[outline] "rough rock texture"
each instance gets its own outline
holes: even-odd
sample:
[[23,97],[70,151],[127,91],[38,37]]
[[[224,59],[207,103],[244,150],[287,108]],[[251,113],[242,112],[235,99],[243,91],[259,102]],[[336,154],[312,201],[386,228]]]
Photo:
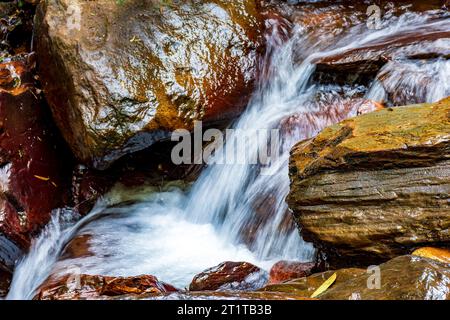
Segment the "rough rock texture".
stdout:
[[80,274],[82,275],[66,275],[61,278],[47,280],[41,287],[35,299],[40,300],[74,300],[97,299],[108,299],[115,297],[126,295],[131,295],[134,297],[141,295],[152,296],[159,295],[170,292],[175,292],[178,290],[167,284],[160,282],[155,277],[148,275],[124,278],[125,277],[113,277],[99,276]]
[[193,129],[193,120],[204,120],[206,124],[231,118],[240,112],[245,105],[253,87],[259,53],[262,48],[263,23],[254,0],[236,0],[187,1],[177,5],[160,8],[151,0],[140,1],[130,0],[121,5],[109,0],[86,1],[58,0],[42,2],[38,7],[36,19],[36,49],[39,57],[41,77],[45,92],[57,123],[75,154],[83,161],[103,169],[125,154],[141,150],[157,141],[168,138],[173,130],[182,128]]
[[450,97],[438,103],[387,109],[347,120],[324,130],[314,139],[301,142],[292,149],[290,164],[291,189],[288,202],[301,229],[304,239],[313,242],[327,257],[331,264],[338,262],[350,265],[361,262],[370,263],[371,259],[380,261],[410,252],[410,248],[433,244],[450,243],[450,209],[449,205],[450,183]]
[[280,292],[285,292],[298,295],[310,296],[319,286],[335,272],[338,274],[335,283],[317,298],[325,300],[443,300],[450,299],[450,265],[437,262],[426,258],[410,256],[401,256],[379,265],[380,285],[377,289],[377,283],[374,277],[375,273],[372,268],[368,270],[360,269],[343,269],[336,271],[328,271],[324,273],[313,275],[307,278],[298,279],[287,283],[265,287],[263,291]]
[[64,142],[58,135],[58,130],[51,124],[51,116],[45,104],[34,87],[34,80],[31,72],[33,68],[33,55],[23,55],[5,59],[0,65],[0,219],[0,232],[20,247],[26,249],[29,244],[30,237],[48,222],[51,211],[64,205],[70,188],[70,177],[73,165],[69,151]]
[[195,276],[190,285],[190,291],[223,290],[253,290],[262,287],[267,281],[267,276],[264,271],[258,267],[246,262],[224,262],[217,266],[206,270],[203,272]]
[[280,261],[273,265],[269,273],[269,284],[275,284],[289,280],[305,277],[309,276],[316,264],[312,263],[308,263],[295,261]]

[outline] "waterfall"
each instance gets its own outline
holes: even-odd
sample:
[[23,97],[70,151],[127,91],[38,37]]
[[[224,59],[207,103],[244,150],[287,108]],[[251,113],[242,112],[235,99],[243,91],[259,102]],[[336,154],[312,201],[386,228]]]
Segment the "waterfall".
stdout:
[[[268,270],[274,262],[284,259],[310,261],[314,258],[314,247],[302,240],[291,218],[285,199],[289,191],[288,162],[290,149],[298,141],[312,137],[325,127],[341,120],[346,100],[358,96],[373,98],[381,97],[384,93],[375,81],[369,89],[350,85],[342,87],[315,83],[312,79],[314,68],[313,60],[328,55],[346,51],[390,34],[414,30],[431,25],[422,15],[409,13],[399,17],[393,17],[383,30],[370,30],[357,25],[351,28],[335,42],[330,42],[330,36],[325,35],[314,43],[310,43],[310,34],[298,25],[293,25],[290,40],[283,41],[282,28],[274,28],[275,32],[267,40],[268,50],[261,69],[266,70],[244,114],[232,126],[232,132],[223,148],[235,153],[255,154],[269,142],[251,139],[244,149],[234,149],[230,141],[234,141],[239,133],[248,130],[279,130],[278,153],[268,165],[242,164],[210,164],[192,187],[186,190],[175,185],[168,185],[161,190],[144,193],[136,204],[112,206],[118,200],[105,199],[86,217],[75,223],[60,223],[61,217],[56,215],[48,227],[34,243],[29,254],[17,265],[8,299],[30,299],[49,274],[72,272],[75,268],[80,273],[125,276],[151,274],[164,281],[180,287],[186,287],[194,275],[223,261],[248,261]],[[82,235],[89,237],[90,256],[60,259],[65,245],[73,238]],[[392,86],[410,85],[415,88],[422,77],[408,78],[406,70],[403,74],[388,73],[394,78],[388,82]],[[449,85],[441,82],[432,87],[425,93],[426,101],[436,100],[448,92]],[[424,66],[445,78],[448,73],[440,68]],[[329,105],[329,101],[334,101],[333,108],[324,113],[322,108]],[[393,67],[388,64],[382,72],[387,72]],[[448,62],[436,61],[445,65],[448,71]],[[348,112],[345,116],[356,115]]]

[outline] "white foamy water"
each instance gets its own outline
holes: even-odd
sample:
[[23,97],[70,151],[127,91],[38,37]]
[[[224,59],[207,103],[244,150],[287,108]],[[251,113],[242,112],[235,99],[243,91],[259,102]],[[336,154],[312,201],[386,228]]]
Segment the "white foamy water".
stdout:
[[[288,165],[289,151],[296,142],[313,136],[325,127],[340,120],[339,116],[324,116],[320,114],[320,104],[317,100],[324,96],[337,98],[341,94],[332,86],[326,87],[312,83],[311,78],[315,68],[311,63],[314,59],[347,50],[398,32],[403,32],[433,26],[421,15],[408,14],[399,18],[393,17],[383,30],[373,31],[359,25],[346,31],[346,35],[336,43],[330,43],[326,34],[324,40],[312,44],[308,42],[308,36],[300,26],[294,26],[291,39],[282,44],[279,35],[275,33],[268,40],[268,51],[262,69],[267,71],[267,75],[258,87],[246,111],[232,127],[240,129],[280,129],[280,156],[266,167],[263,176],[256,165],[210,165],[188,191],[173,186],[161,191],[152,190],[141,195],[136,205],[112,207],[99,203],[90,215],[74,225],[62,225],[56,218],[33,246],[29,255],[18,264],[8,298],[13,299],[29,299],[33,297],[38,286],[55,270],[62,273],[75,270],[82,273],[108,275],[131,276],[143,274],[153,274],[161,280],[182,288],[187,286],[194,275],[223,261],[247,261],[267,269],[276,261],[284,259],[310,261],[314,256],[314,248],[302,240],[290,217],[285,199],[289,191]],[[66,243],[79,235],[90,235],[89,245],[94,256],[58,261]],[[424,99],[433,100],[448,91],[449,84],[440,82],[435,88],[426,93]],[[365,95],[364,89],[345,86],[343,96]],[[307,126],[292,122],[287,131],[285,121],[293,116],[305,119]],[[373,98],[383,95],[374,84],[367,96]],[[256,142],[247,146],[247,153],[256,153],[261,146]],[[407,72],[401,75],[403,81],[413,81]],[[344,103],[338,103],[336,109],[344,108]],[[235,150],[239,153],[245,150]]]

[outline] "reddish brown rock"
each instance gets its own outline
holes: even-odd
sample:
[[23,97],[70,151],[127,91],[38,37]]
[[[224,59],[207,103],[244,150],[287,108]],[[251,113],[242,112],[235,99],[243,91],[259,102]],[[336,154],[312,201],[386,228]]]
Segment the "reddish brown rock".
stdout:
[[189,287],[190,291],[227,290],[233,289],[234,290],[254,290],[256,286],[262,287],[267,281],[267,275],[258,267],[246,262],[224,262],[215,267],[208,269],[194,277]]
[[3,270],[0,265],[0,298],[1,298],[7,295],[11,281],[12,275],[9,271]]
[[105,169],[121,156],[141,150],[159,141],[169,138],[172,131],[179,128],[192,129],[194,120],[202,120],[206,123],[226,121],[235,117],[244,108],[253,89],[259,55],[263,48],[263,37],[264,25],[255,0],[219,1],[190,1],[178,6],[166,6],[161,12],[151,0],[140,1],[134,0],[126,1],[121,5],[109,0],[90,1],[72,0],[42,2],[38,7],[36,18],[36,47],[41,68],[40,73],[46,96],[52,109],[55,119],[65,138],[78,158],[100,169]]
[[312,271],[315,266],[315,263],[308,263],[293,261],[279,261],[272,267],[269,274],[270,276],[269,280],[269,284],[275,284],[294,279],[306,277],[310,275]]
[[33,55],[22,55],[6,59],[0,65],[0,160],[1,164],[0,173],[0,232],[12,241],[22,248],[27,248],[32,235],[48,222],[52,210],[64,206],[68,198],[68,190],[70,190],[70,178],[73,162],[70,154],[65,144],[58,136],[58,131],[52,124],[51,116],[39,94],[34,88],[34,79],[32,75],[33,63]]
[[99,276],[80,274],[82,275],[66,275],[62,277],[49,279],[40,287],[39,292],[35,298],[39,300],[77,300],[100,299],[109,299],[113,297],[118,297],[126,295],[132,296],[136,299],[139,295],[152,296],[178,291],[172,286],[159,281],[154,277],[149,275],[145,275],[134,277],[115,277]]

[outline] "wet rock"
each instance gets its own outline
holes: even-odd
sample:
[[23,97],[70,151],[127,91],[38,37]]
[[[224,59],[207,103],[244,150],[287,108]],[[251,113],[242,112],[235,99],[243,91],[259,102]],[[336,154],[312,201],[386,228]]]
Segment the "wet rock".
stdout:
[[[331,93],[325,91],[320,93],[315,102],[302,106],[307,111],[294,114],[282,120],[281,125],[282,132],[293,136],[298,136],[305,139],[315,136],[322,130],[328,126],[335,124],[343,120],[371,112],[383,109],[385,107],[378,102],[367,99],[356,97],[345,97],[339,94]],[[316,112],[308,110],[318,110]],[[346,86],[341,89],[345,90]]]
[[22,2],[22,5],[18,5],[18,1],[12,1],[8,2],[0,2],[0,51],[5,51],[0,53],[0,57],[5,55],[5,53],[14,54],[29,52],[31,47],[31,40],[33,27],[34,5]]
[[93,254],[90,247],[90,243],[89,243],[92,238],[91,234],[82,234],[74,237],[65,247],[59,260],[60,261],[62,260],[75,259],[93,256]]
[[18,246],[25,249],[29,246],[30,237],[34,235],[44,225],[48,222],[52,210],[64,206],[69,199],[70,179],[73,163],[70,152],[58,134],[58,130],[53,126],[50,114],[45,103],[34,86],[33,69],[33,55],[21,55],[5,59],[0,65],[0,206],[0,234],[4,235]]
[[379,269],[342,269],[323,273],[277,285],[267,286],[262,290],[273,292],[286,292],[299,295],[309,296],[327,279],[336,271],[337,277],[335,283],[317,298],[324,300],[445,300],[450,298],[450,265],[437,262],[426,258],[410,256],[401,256],[379,265]]
[[74,207],[80,214],[84,215],[90,212],[97,200],[111,190],[115,185],[119,184],[129,188],[134,188],[147,185],[158,186],[162,186],[168,181],[182,180],[188,183],[196,180],[201,172],[203,165],[174,165],[170,157],[173,146],[172,143],[165,142],[156,144],[144,150],[125,156],[112,165],[109,169],[100,171],[79,164],[74,171],[72,182],[72,191]]
[[195,276],[190,285],[189,290],[192,291],[199,291],[218,290],[222,291],[231,290],[254,290],[264,285],[267,281],[267,274],[258,267],[246,262],[224,262],[215,267],[208,269],[201,273]]
[[315,263],[309,263],[294,261],[280,261],[275,264],[272,267],[269,274],[270,276],[269,280],[269,284],[275,284],[294,279],[306,277],[310,275],[312,271],[315,266]]
[[154,296],[177,291],[177,289],[169,285],[159,281],[154,277],[149,275],[145,275],[134,277],[114,277],[90,275],[83,274],[79,275],[73,275],[69,274],[59,278],[52,278],[48,280],[40,287],[39,292],[34,299],[41,300],[69,300],[110,299],[113,297],[119,297],[125,295],[130,295],[136,298],[138,295]]
[[423,59],[419,60],[390,61],[384,66],[377,75],[371,87],[371,95],[388,106],[398,106],[422,103],[426,101],[437,101],[450,95],[450,89],[447,85],[448,74],[450,71],[450,60],[438,59]]
[[315,79],[321,82],[365,83],[367,83],[374,79],[377,74],[384,65],[390,61],[405,60],[435,59],[439,58],[446,59],[450,58],[450,52],[449,48],[450,40],[450,36],[448,18],[447,14],[443,11],[440,18],[430,14],[429,18],[429,23],[423,27],[417,33],[417,29],[405,30],[395,33],[387,33],[386,36],[365,43],[359,47],[353,48],[330,55],[318,58],[312,62],[316,64],[316,70]]
[[0,298],[5,297],[7,294],[8,293],[12,277],[12,274],[8,271],[1,269],[1,266],[0,268]]
[[412,254],[412,255],[432,259],[438,261],[442,263],[450,264],[450,251],[449,249],[437,248],[429,247],[425,247],[415,250]]
[[121,5],[109,0],[93,1],[43,1],[38,7],[36,18],[36,47],[41,68],[40,73],[45,92],[57,123],[75,154],[83,161],[103,170],[121,156],[143,149],[156,142],[169,138],[172,131],[179,128],[192,129],[194,120],[203,120],[206,124],[229,120],[241,112],[252,92],[259,53],[262,49],[263,22],[254,0],[185,2],[181,4],[162,8],[156,7],[154,1],[126,1]]
[[15,244],[8,239],[0,233],[0,297],[5,296],[8,292],[12,277],[12,272],[14,268],[16,261],[20,258],[22,254],[22,250]]
[[349,268],[347,269],[341,269],[334,271],[327,271],[296,279],[282,283],[276,284],[270,284],[260,289],[260,291],[267,292],[272,292],[287,293],[295,295],[306,298],[310,297],[321,285],[335,273],[337,274],[336,281],[333,286],[341,283],[345,283],[349,280],[367,273],[364,269],[354,268]]
[[450,184],[450,98],[437,103],[385,109],[341,122],[322,131],[316,138],[298,143],[291,151],[290,170],[291,187],[288,202],[301,229],[304,239],[314,243],[332,264],[357,265],[383,261],[401,254],[408,254],[412,248],[437,244],[449,244],[450,212],[449,204]]

